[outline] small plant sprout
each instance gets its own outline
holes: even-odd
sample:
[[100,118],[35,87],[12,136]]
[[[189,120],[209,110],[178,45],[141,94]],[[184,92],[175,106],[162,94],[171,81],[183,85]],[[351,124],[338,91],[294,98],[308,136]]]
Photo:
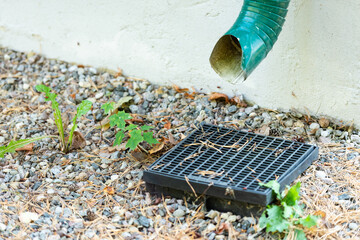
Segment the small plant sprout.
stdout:
[[[70,131],[67,142],[66,140],[63,127],[63,123],[61,115],[61,111],[60,111],[58,102],[56,100],[57,95],[51,92],[51,88],[44,85],[37,85],[36,88],[37,91],[45,93],[45,101],[51,101],[51,105],[54,111],[54,115],[55,123],[57,127],[59,133],[59,137],[61,146],[61,150],[66,153],[67,153],[71,150],[72,146],[74,133],[77,127],[77,121],[81,116],[86,114],[90,110],[92,106],[92,102],[86,100],[82,101],[77,108],[77,112],[72,120],[73,125]],[[5,153],[14,153],[15,150],[33,142],[41,140],[45,138],[53,138],[58,136],[49,135],[41,136],[27,139],[23,139],[16,141],[12,141],[6,146],[0,146],[0,158],[4,157]]]
[[84,115],[90,110],[92,106],[92,102],[91,102],[87,100],[82,101],[78,107],[77,106],[77,111],[73,119],[72,120],[73,125],[71,129],[69,134],[68,141],[65,141],[65,138],[61,113],[58,102],[56,100],[57,94],[51,92],[51,88],[48,87],[44,85],[37,85],[36,88],[37,91],[46,93],[45,94],[45,100],[47,101],[51,101],[51,105],[54,111],[54,115],[55,123],[58,129],[61,146],[63,152],[68,153],[72,147],[73,135],[77,127],[77,119]]
[[41,140],[45,138],[54,137],[58,137],[56,136],[38,136],[40,137],[36,137],[27,139],[23,139],[16,141],[10,141],[10,143],[6,146],[0,146],[0,158],[3,158],[6,152],[7,153],[15,153],[15,150],[33,142]]
[[[155,144],[159,143],[153,136],[153,132],[149,131],[152,127],[145,125],[140,127],[134,124],[128,124],[127,126],[126,120],[132,119],[130,114],[124,111],[120,111],[114,114],[109,117],[111,128],[116,126],[118,130],[115,136],[114,146],[121,144],[127,133],[131,137],[127,140],[126,147],[132,149],[130,150],[135,150],[139,145],[140,143],[144,141],[151,145],[151,144]],[[110,102],[102,105],[102,109],[104,110],[105,114],[110,114],[115,108],[117,104]]]
[[280,185],[277,181],[273,180],[265,184],[260,182],[260,185],[266,187],[271,188],[275,195],[279,203],[278,205],[269,205],[260,218],[259,223],[261,228],[266,228],[266,232],[270,232],[274,233],[276,232],[283,233],[287,236],[291,231],[294,231],[295,239],[300,240],[306,240],[306,236],[303,230],[305,228],[310,228],[317,225],[317,222],[320,217],[311,215],[304,217],[303,214],[303,207],[297,202],[300,198],[299,194],[300,190],[301,183],[299,182],[290,188],[289,187],[280,194]]

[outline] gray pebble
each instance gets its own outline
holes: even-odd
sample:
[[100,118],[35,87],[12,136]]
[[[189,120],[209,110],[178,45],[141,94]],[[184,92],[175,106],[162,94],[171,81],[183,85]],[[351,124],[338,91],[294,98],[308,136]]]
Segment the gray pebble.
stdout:
[[185,214],[185,212],[181,209],[177,209],[177,210],[173,212],[173,216],[179,218],[184,216]]
[[349,225],[349,229],[352,230],[357,230],[358,228],[358,224],[356,223],[350,223]]
[[147,228],[150,226],[150,222],[149,219],[143,216],[140,216],[138,220],[139,223],[143,226]]
[[235,105],[231,105],[228,109],[228,110],[229,113],[233,113],[237,111],[237,107]]

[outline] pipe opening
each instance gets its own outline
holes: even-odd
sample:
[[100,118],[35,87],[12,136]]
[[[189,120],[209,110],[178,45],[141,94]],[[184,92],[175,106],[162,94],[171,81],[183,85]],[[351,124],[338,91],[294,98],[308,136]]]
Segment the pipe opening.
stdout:
[[239,82],[245,80],[245,73],[242,68],[242,49],[238,39],[232,35],[225,35],[219,39],[214,48],[212,52],[209,60],[211,65],[214,70],[220,77],[229,82],[234,84]]

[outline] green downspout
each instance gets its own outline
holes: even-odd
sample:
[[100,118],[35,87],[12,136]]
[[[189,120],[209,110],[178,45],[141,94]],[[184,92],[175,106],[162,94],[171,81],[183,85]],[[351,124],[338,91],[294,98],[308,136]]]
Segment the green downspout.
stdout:
[[216,44],[210,56],[210,63],[212,67],[221,77],[230,82],[235,83],[241,80],[245,80],[250,74],[267,55],[275,43],[282,29],[290,0],[245,0],[242,9],[235,23]]

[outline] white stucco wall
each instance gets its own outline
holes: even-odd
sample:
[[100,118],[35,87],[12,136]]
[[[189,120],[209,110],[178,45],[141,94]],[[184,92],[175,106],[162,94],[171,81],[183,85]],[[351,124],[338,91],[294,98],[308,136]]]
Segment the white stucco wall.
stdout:
[[347,121],[354,120],[356,125],[360,125],[360,0],[293,0],[290,6],[287,21],[278,41],[268,56],[244,83],[233,85],[223,81],[214,73],[209,64],[208,59],[214,45],[218,39],[234,22],[241,8],[242,0],[139,0],[135,1],[121,0],[65,0],[61,1],[49,0],[0,0],[0,44],[20,51],[34,51],[50,57],[85,64],[113,69],[122,68],[126,74],[147,79],[153,82],[164,84],[177,84],[183,87],[193,86],[204,91],[219,91],[218,86],[222,87],[221,91],[231,95],[242,92],[247,99],[267,108],[296,108],[305,112],[305,107],[313,114],[330,116]]

